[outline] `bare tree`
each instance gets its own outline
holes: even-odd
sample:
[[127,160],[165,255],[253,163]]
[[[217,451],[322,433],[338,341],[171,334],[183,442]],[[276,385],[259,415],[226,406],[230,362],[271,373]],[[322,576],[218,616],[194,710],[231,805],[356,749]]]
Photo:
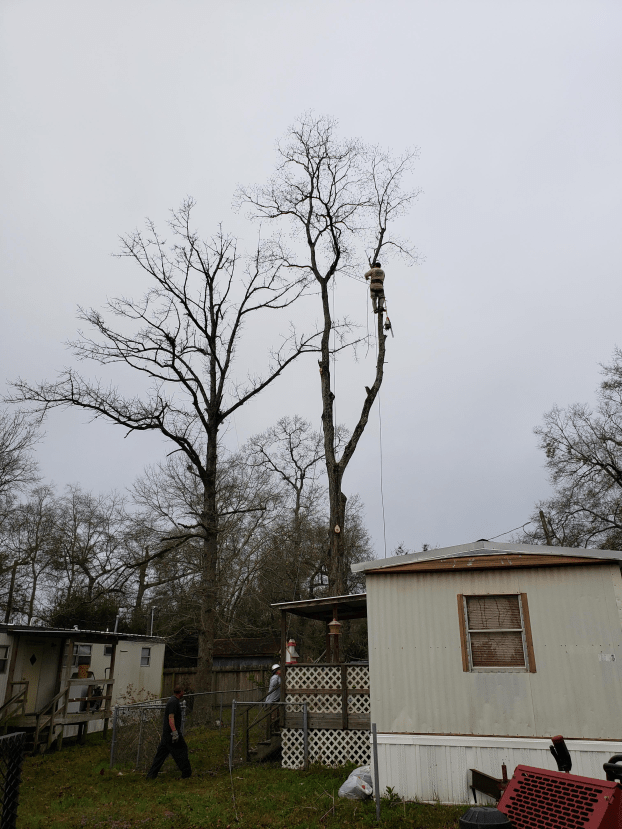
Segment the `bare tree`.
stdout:
[[293,126],[278,147],[279,162],[274,176],[267,185],[239,190],[238,202],[249,206],[254,217],[286,225],[294,236],[291,250],[279,235],[273,239],[273,251],[286,268],[314,280],[318,289],[323,317],[320,368],[325,463],[328,479],[330,514],[329,588],[336,594],[342,593],[346,583],[344,550],[345,496],[342,491],[343,476],[367,424],[371,408],[382,385],[386,348],[385,317],[383,309],[377,315],[377,350],[375,376],[370,386],[366,388],[359,416],[340,455],[337,449],[334,392],[331,376],[331,357],[353,342],[347,339],[351,326],[348,320],[333,319],[329,292],[336,278],[345,275],[360,279],[363,271],[377,260],[395,253],[411,264],[416,258],[414,249],[394,235],[394,221],[403,214],[416,196],[418,191],[404,191],[402,183],[418,154],[411,151],[396,159],[375,147],[368,147],[356,140],[338,140],[334,120],[307,114]]
[[10,570],[11,574],[5,601],[4,621],[8,623],[14,611],[29,624],[36,617],[41,617],[38,606],[41,590],[41,579],[53,568],[58,512],[54,491],[51,486],[39,486],[34,489],[26,500],[14,505],[9,512],[2,528],[1,542],[6,563],[6,571]]
[[604,378],[597,393],[597,404],[594,410],[584,404],[573,404],[564,409],[555,407],[544,416],[544,423],[533,431],[539,436],[554,490],[553,496],[537,505],[526,538],[533,542],[567,546],[594,546],[622,550],[622,350],[615,349],[612,364],[603,367]]
[[235,377],[234,361],[248,318],[288,308],[305,292],[308,280],[305,273],[290,274],[262,244],[246,259],[238,253],[236,240],[221,230],[212,238],[202,241],[191,226],[192,200],[187,200],[173,215],[169,224],[175,240],[169,247],[150,221],[144,233],[137,231],[122,239],[122,255],[131,258],[149,277],[152,287],[140,301],[119,297],[108,302],[108,311],[121,322],[115,329],[98,310],[80,310],[80,318],[95,330],[95,339],[83,334],[72,345],[78,359],[127,366],[150,383],[144,394],[123,395],[118,388],[90,380],[73,369],[66,370],[57,381],[34,385],[22,379],[15,383],[17,400],[34,403],[37,411],[45,413],[52,407],[78,407],[133,432],[154,431],[163,434],[183,456],[199,480],[202,498],[199,517],[180,527],[177,542],[199,539],[201,552],[201,578],[197,593],[200,609],[199,632],[198,688],[210,690],[217,593],[220,515],[217,506],[218,438],[222,426],[238,410],[274,382],[297,357],[312,349],[316,334],[300,335],[293,329],[271,353],[263,376]]
[[21,412],[12,413],[4,409],[0,413],[0,499],[5,498],[13,491],[22,490],[38,480],[37,465],[31,453],[34,446],[39,440],[39,423]]
[[[253,436],[248,442],[245,448],[248,463],[253,467],[264,468],[275,475],[279,484],[284,488],[286,500],[292,499],[292,510],[291,533],[297,571],[300,567],[301,552],[303,496],[308,504],[321,499],[322,494],[319,490],[318,476],[319,466],[324,459],[323,440],[322,435],[313,431],[310,423],[296,415],[292,417],[283,417],[273,426],[261,434]],[[294,593],[299,587],[296,582]]]

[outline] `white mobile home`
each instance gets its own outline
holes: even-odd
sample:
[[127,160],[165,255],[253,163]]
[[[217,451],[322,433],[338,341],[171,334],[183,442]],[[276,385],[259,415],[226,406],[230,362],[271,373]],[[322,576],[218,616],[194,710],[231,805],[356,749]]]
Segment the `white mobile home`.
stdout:
[[518,763],[556,769],[548,748],[552,735],[562,734],[567,740],[576,774],[603,778],[602,764],[622,748],[622,582],[619,552],[480,542],[358,564],[352,569],[366,573],[369,646],[371,721],[377,724],[380,788],[392,787],[403,797],[466,803],[471,797],[467,773],[471,767],[498,778],[504,762],[510,774]]
[[0,624],[0,727],[32,731],[35,749],[43,741],[49,746],[55,740],[62,742],[62,737],[105,728],[111,715],[111,707],[117,703],[160,696],[165,644],[162,638],[138,635]]

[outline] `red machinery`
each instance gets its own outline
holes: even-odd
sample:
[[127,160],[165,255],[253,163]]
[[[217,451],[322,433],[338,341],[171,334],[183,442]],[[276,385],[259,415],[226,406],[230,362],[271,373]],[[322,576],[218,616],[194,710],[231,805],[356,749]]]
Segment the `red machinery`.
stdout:
[[622,767],[615,764],[622,756],[616,755],[604,766],[608,779],[600,780],[573,775],[562,771],[555,772],[521,765],[517,766],[511,780],[505,789],[497,808],[510,819],[514,829],[622,829],[622,786],[612,778],[621,778]]

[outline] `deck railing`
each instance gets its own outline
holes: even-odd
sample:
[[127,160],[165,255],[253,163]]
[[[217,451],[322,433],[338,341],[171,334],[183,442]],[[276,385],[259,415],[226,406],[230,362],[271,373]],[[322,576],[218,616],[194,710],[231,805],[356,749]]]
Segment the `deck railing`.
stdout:
[[311,663],[297,663],[286,666],[284,673],[285,700],[288,704],[285,713],[285,728],[302,728],[303,715],[302,704],[307,703],[309,729],[370,730],[369,678],[369,669],[366,663],[323,664]]
[[[105,680],[77,678],[68,679],[66,686],[38,711],[34,712],[35,720],[34,745],[34,752],[38,748],[41,731],[48,727],[47,742],[47,749],[51,746],[54,739],[54,732],[56,725],[64,725],[69,714],[68,709],[69,704],[74,702],[85,703],[85,711],[75,712],[86,719],[110,718],[111,714],[112,687],[115,680]],[[84,686],[88,681],[87,696],[69,697],[72,686],[79,685]],[[106,694],[93,695],[92,690],[99,687],[106,688]]]
[[12,690],[17,686],[23,686],[20,691],[13,694],[8,701],[3,704],[0,708],[0,725],[5,724],[9,718],[18,714],[14,707],[22,710],[18,712],[24,714],[27,701],[29,681],[14,681],[9,684]]

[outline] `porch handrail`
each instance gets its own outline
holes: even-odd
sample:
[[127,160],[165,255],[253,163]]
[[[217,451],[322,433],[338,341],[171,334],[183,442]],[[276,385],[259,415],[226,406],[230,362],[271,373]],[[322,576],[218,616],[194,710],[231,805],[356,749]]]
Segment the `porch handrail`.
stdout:
[[0,723],[14,714],[8,712],[11,705],[21,702],[22,710],[22,714],[24,712],[29,685],[29,681],[14,681],[10,683],[11,687],[17,685],[25,685],[25,688],[18,692],[0,707]]
[[[66,681],[64,688],[60,691],[35,714],[36,720],[34,740],[35,751],[38,744],[39,734],[45,727],[49,726],[47,741],[48,749],[52,743],[56,717],[66,717],[67,709],[70,702],[105,702],[104,713],[109,710],[109,704],[112,698],[111,691],[105,695],[91,696],[90,691],[92,687],[99,685],[113,685],[115,680],[104,680],[88,678],[73,678]],[[71,685],[82,684],[88,684],[87,697],[70,698]],[[63,704],[57,707],[57,703],[64,697]]]
[[[54,721],[57,713],[65,712],[68,704],[68,698],[69,688],[67,685],[51,700],[42,707],[39,711],[35,712],[36,720],[34,739],[34,751],[37,750],[39,735],[42,729],[49,724],[49,728],[47,744],[49,749],[52,742],[54,727]],[[64,703],[57,709],[56,704],[62,697],[65,697]],[[48,712],[52,708],[47,721],[42,719]]]

